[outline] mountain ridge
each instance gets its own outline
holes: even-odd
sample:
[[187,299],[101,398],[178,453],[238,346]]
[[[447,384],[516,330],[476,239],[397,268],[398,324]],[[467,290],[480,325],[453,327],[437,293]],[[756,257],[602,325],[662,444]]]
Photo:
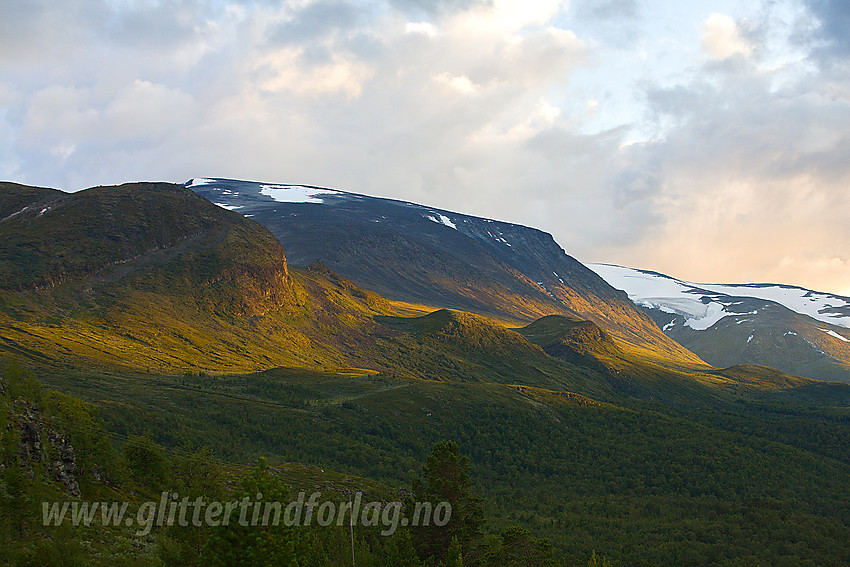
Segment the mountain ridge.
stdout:
[[624,290],[634,303],[646,311],[666,334],[714,366],[725,367],[748,363],[774,367],[789,373],[819,379],[850,382],[850,298],[783,284],[694,284],[656,272],[605,264],[587,264],[611,284]]
[[[479,314],[433,307],[424,316],[400,317],[400,307],[317,262],[290,270],[282,245],[262,224],[216,205],[182,186],[143,183],[99,188],[56,196],[57,205],[48,213],[3,221],[0,230],[11,236],[0,245],[0,271],[20,267],[14,256],[22,248],[45,261],[16,288],[0,289],[0,315],[4,348],[41,362],[95,364],[161,372],[253,371],[276,367],[300,367],[318,370],[361,368],[363,372],[396,372],[410,379],[478,381],[508,383],[570,391],[603,399],[622,396],[658,398],[680,403],[728,398],[732,381],[695,357],[652,357],[614,333],[596,322],[569,315],[575,329],[561,334],[557,352],[551,352],[517,330]],[[450,235],[457,233],[432,211],[433,219],[421,221]],[[536,230],[520,235],[501,230],[521,250],[521,238],[548,236]],[[54,277],[45,288],[31,285],[56,272],[67,277]],[[578,301],[595,302],[571,289]],[[447,222],[467,223],[462,216],[452,216]],[[647,316],[645,324],[664,337]],[[407,204],[421,219],[423,209]],[[99,232],[90,235],[90,224],[97,224]],[[759,387],[771,389],[770,379]],[[167,218],[154,213],[167,209]],[[560,246],[554,254],[566,257]],[[94,247],[103,238],[103,249]]]
[[621,341],[646,354],[699,363],[699,358],[668,338],[622,294],[565,252],[549,233],[521,225],[462,214],[408,202],[310,186],[260,183],[216,178],[194,178],[183,184],[217,204],[264,224],[282,242],[293,265],[306,265],[318,259],[361,287],[374,290],[388,299],[475,312],[527,323],[546,315],[559,314],[593,320]]

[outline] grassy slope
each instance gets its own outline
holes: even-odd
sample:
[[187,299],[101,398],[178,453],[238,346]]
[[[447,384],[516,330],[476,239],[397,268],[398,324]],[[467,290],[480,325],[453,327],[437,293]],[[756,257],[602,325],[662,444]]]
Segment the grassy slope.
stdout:
[[769,392],[797,388],[812,384],[812,380],[790,376],[770,368],[746,365],[723,369],[716,369],[704,364],[678,364],[661,363],[641,350],[632,350],[616,341],[592,322],[557,316],[548,316],[517,330],[551,356],[595,370],[619,391],[639,398],[663,401],[667,403],[709,405],[727,402],[733,396],[759,396]]

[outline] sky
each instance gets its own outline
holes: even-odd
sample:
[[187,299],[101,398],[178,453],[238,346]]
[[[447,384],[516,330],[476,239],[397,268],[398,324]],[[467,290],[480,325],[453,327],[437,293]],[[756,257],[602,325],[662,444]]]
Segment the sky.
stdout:
[[550,232],[569,255],[588,262],[606,262],[653,270],[693,282],[777,282],[850,296],[850,33],[850,4],[844,0],[682,1],[660,0],[278,0],[0,0],[0,179],[67,190],[139,180],[185,181],[194,177],[221,177],[330,187],[528,225]]

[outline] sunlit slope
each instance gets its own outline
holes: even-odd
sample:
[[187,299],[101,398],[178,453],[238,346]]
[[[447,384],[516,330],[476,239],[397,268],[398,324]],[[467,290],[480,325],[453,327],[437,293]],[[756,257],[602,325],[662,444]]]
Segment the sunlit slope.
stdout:
[[56,363],[98,363],[159,370],[206,368],[255,369],[259,366],[300,362],[310,349],[303,346],[307,340],[274,321],[286,314],[289,320],[306,307],[302,292],[290,277],[282,246],[264,227],[218,207],[179,185],[145,183],[91,189],[71,194],[48,192],[51,199],[0,222],[0,313],[3,348],[26,357]]
[[595,371],[617,391],[640,398],[657,400],[672,403],[686,403],[690,401],[716,401],[739,395],[750,396],[800,387],[811,384],[812,380],[788,375],[775,369],[750,365],[725,369],[712,367],[706,364],[688,363],[675,366],[659,363],[643,351],[622,347],[605,332],[592,322],[560,316],[548,316],[519,329],[520,333],[551,356]]
[[524,323],[554,313],[592,320],[618,340],[672,361],[698,361],[697,357],[664,335],[648,317],[592,271],[566,253],[550,234],[517,224],[471,216],[417,204],[315,187],[269,184],[223,179],[192,179],[186,185],[212,201],[266,225],[282,242],[292,265],[306,265],[319,260],[344,277],[391,300],[462,310]]

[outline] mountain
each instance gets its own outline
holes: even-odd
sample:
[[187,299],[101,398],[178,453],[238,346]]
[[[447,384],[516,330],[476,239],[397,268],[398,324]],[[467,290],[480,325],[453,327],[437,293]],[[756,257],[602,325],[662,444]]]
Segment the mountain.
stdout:
[[[511,305],[549,309],[553,313],[516,330],[484,315],[389,301],[317,262],[291,269],[281,243],[247,212],[243,215],[210,202],[184,186],[157,183],[138,183],[66,193],[10,185],[6,192],[16,213],[0,222],[0,347],[50,365],[96,365],[162,372],[244,372],[283,367],[391,373],[413,379],[514,383],[606,399],[628,396],[678,403],[710,403],[743,393],[738,385],[748,383],[746,395],[794,386],[785,376],[743,381],[718,372],[663,335],[652,321],[592,272],[569,257],[541,231],[436,211],[424,215],[422,207],[393,201],[370,204],[369,198],[302,187],[303,192],[326,191],[346,203],[366,201],[365,205],[318,206],[309,202],[281,217],[310,218],[296,222],[301,242],[327,242],[330,221],[383,206],[383,222],[352,226],[354,241],[373,240],[374,247],[359,251],[365,263],[389,275],[396,266],[409,275],[418,259],[376,252],[389,241],[409,241],[407,248],[430,246],[431,259],[443,266],[463,263],[451,248],[490,257],[485,268],[467,267],[481,285],[517,287],[494,307],[506,319]],[[564,274],[547,301],[520,287],[528,279],[518,270],[548,269],[547,258]],[[494,246],[525,253],[517,257],[503,251],[498,264],[476,230],[494,224],[488,230],[512,238],[516,246]],[[482,301],[493,287],[475,288],[465,279],[466,301]],[[431,278],[430,290],[450,298],[461,289]],[[563,314],[568,299],[596,321]],[[540,342],[540,328],[553,330],[557,344]],[[466,232],[431,220],[444,218],[456,226],[471,226]],[[286,198],[304,201],[304,195],[284,189]],[[373,224],[387,224],[380,233],[368,232]],[[336,250],[314,246],[317,255]],[[643,327],[656,333],[635,334]],[[550,250],[536,250],[533,245],[550,246]],[[385,285],[400,285],[387,276]]]
[[850,382],[850,298],[787,285],[771,284],[694,284],[654,272],[604,264],[586,264],[614,287],[624,290],[632,301],[646,311],[667,335],[715,366],[726,367],[744,363],[771,366],[792,374],[823,380]]
[[[263,225],[211,203],[182,185],[138,183],[66,193],[8,184],[3,194],[15,211],[0,223],[0,349],[42,364],[166,373],[258,371],[276,367],[305,368],[370,374],[385,372],[412,379],[517,383],[608,397],[616,392],[601,375],[551,357],[516,332],[486,317],[445,309],[421,316],[402,317],[396,307],[373,291],[363,289],[318,262],[291,271],[281,244]],[[415,306],[396,305],[409,313],[419,311]]]
[[629,299],[568,254],[545,232],[520,225],[471,216],[417,204],[311,186],[271,184],[235,180],[198,178],[188,181],[185,185],[223,208],[236,211],[268,227],[282,243],[292,264],[304,266],[318,260],[340,275],[391,300],[469,311],[525,324],[545,315],[558,314],[591,320],[623,344],[656,357],[699,363],[698,358],[662,334],[650,318],[633,306]]

